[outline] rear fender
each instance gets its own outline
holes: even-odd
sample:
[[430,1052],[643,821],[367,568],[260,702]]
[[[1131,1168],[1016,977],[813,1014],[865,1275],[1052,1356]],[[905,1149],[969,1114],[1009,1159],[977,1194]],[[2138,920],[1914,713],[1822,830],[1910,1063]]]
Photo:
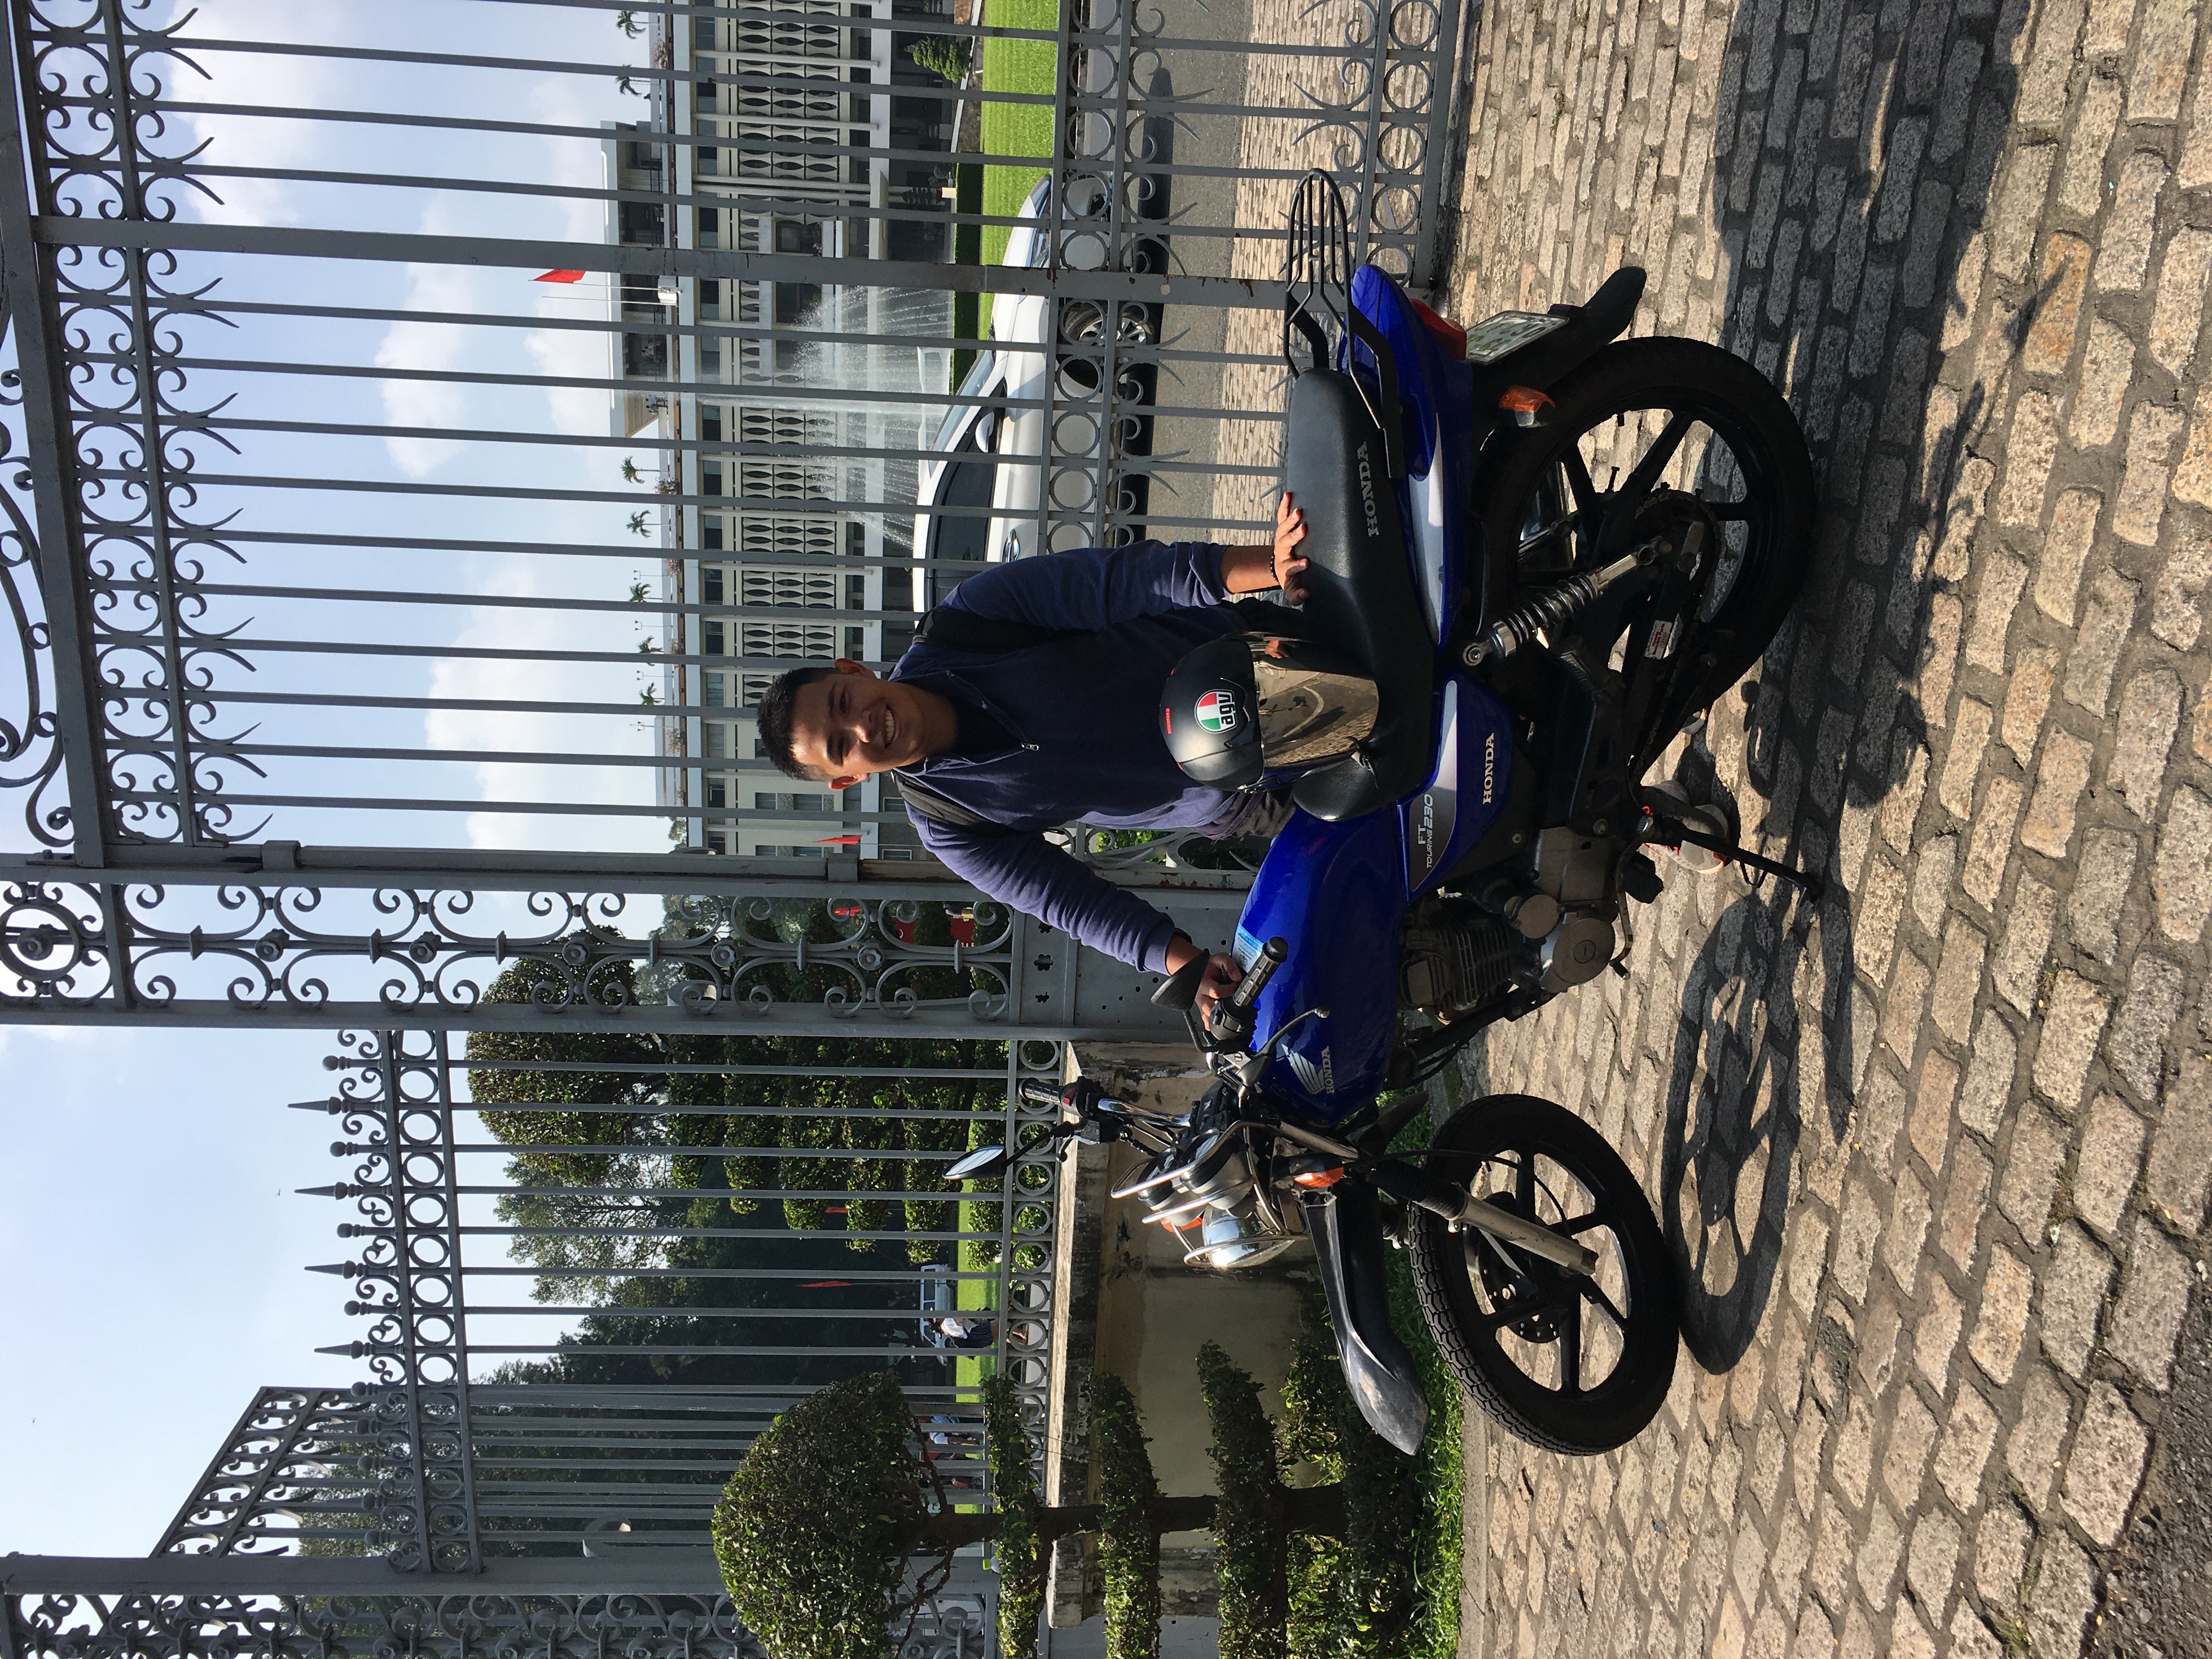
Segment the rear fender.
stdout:
[[1390,1325],[1380,1213],[1374,1195],[1363,1184],[1346,1180],[1331,1189],[1302,1194],[1301,1204],[1316,1256],[1348,1389],[1370,1427],[1400,1450],[1411,1455],[1421,1444],[1431,1413],[1417,1366]]
[[[1614,272],[1565,324],[1492,363],[1475,367],[1473,391],[1474,426],[1471,446],[1478,458],[1470,501],[1486,500],[1488,483],[1520,434],[1499,411],[1499,400],[1515,386],[1547,392],[1631,325],[1647,278],[1642,268],[1625,267]],[[1518,590],[1517,549],[1502,544],[1480,546],[1482,580],[1479,605],[1469,603],[1468,621],[1474,631],[1495,623],[1506,597]]]

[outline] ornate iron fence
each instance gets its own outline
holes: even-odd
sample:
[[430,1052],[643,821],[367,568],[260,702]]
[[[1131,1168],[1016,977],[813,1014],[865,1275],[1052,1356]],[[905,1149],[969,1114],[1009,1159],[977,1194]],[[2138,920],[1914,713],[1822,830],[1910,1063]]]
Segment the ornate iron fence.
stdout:
[[[0,668],[0,793],[17,823],[0,856],[0,1020],[349,1027],[337,1122],[367,1380],[353,1393],[265,1390],[149,1561],[0,1565],[7,1658],[409,1653],[750,1656],[699,1545],[706,1490],[813,1364],[905,1366],[957,1464],[973,1445],[969,1392],[921,1340],[923,1294],[994,1286],[992,1358],[1030,1384],[1048,1337],[1050,1169],[1024,1166],[943,1227],[854,1228],[852,1206],[934,1203],[924,1185],[786,1181],[799,1164],[920,1164],[947,1150],[898,1133],[845,1147],[673,1139],[671,1077],[775,1071],[770,1061],[677,1057],[683,1042],[908,1039],[999,1044],[988,1103],[930,1122],[1014,1127],[1010,1080],[1075,1035],[1164,1036],[1140,976],[948,881],[916,853],[890,789],[796,795],[749,744],[759,680],[800,658],[893,660],[921,610],[985,556],[1135,538],[1257,538],[1276,466],[1280,222],[1296,179],[1322,164],[1351,185],[1361,253],[1420,282],[1431,273],[1458,0],[1063,0],[1041,28],[1003,27],[930,1],[453,0],[443,40],[398,39],[380,7],[297,9],[285,39],[224,39],[137,0],[0,0],[13,76],[0,109],[0,573],[19,647]],[[453,1073],[502,1062],[452,1047],[451,1032],[635,1039],[659,1048],[591,1070],[629,1078],[626,1183],[463,1178],[462,1165],[515,1149],[473,1136]],[[578,1344],[502,1340],[529,1322],[598,1317],[589,1285],[619,1279],[648,1299],[719,1273],[806,1295],[751,1308],[696,1301],[683,1316],[714,1340],[597,1344],[710,1351],[732,1374],[678,1385],[495,1375],[472,1362],[566,1365]],[[1113,879],[1155,889],[1194,933],[1228,937],[1249,860],[1077,829],[1070,844]],[[907,1261],[772,1269],[655,1257],[501,1259],[526,1237],[685,1245],[775,1231],[779,1247],[843,1250],[871,1230]],[[984,1651],[983,1600],[950,1598],[920,1638],[927,1656]],[[845,1192],[848,1225],[752,1226],[731,1203],[823,1205]],[[694,1221],[677,1158],[720,1163],[720,1218]],[[501,1218],[500,1204],[604,1202],[576,1225]],[[757,1317],[836,1334],[831,1341],[731,1341]],[[393,1571],[469,1577],[465,1595],[397,1595]],[[682,1115],[775,1124],[778,1109],[685,1100]],[[490,1287],[542,1279],[569,1288],[527,1305]],[[604,434],[574,419],[580,398],[615,410]],[[551,1158],[609,1156],[597,1141],[539,1146]],[[559,56],[578,18],[610,31]]]

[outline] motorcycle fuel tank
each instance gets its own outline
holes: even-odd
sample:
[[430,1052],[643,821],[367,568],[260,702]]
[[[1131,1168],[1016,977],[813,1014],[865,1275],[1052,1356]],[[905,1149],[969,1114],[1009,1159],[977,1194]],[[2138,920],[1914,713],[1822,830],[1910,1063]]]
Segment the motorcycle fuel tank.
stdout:
[[1290,942],[1290,955],[1262,991],[1255,1012],[1255,1040],[1263,1042],[1290,1020],[1319,1006],[1329,1007],[1329,1018],[1304,1020],[1279,1048],[1263,1077],[1263,1087],[1317,1123],[1334,1123],[1372,1099],[1381,1082],[1395,1036],[1401,930],[1407,908],[1399,812],[1392,808],[1334,823],[1297,811],[1276,837],[1255,880],[1237,929],[1237,956],[1249,968],[1262,941],[1278,934]]
[[1455,676],[1439,699],[1438,764],[1425,789],[1389,809],[1332,824],[1298,811],[1278,836],[1255,878],[1237,930],[1237,956],[1248,969],[1262,940],[1279,935],[1290,942],[1290,956],[1263,991],[1256,1008],[1255,1042],[1264,1042],[1289,1021],[1319,1006],[1330,1008],[1328,1018],[1304,1020],[1287,1038],[1265,1073],[1265,1087],[1318,1122],[1335,1122],[1372,1100],[1382,1082],[1395,1036],[1401,933],[1410,896],[1432,886],[1495,821],[1506,802],[1511,751],[1510,714],[1496,697],[1470,679]]

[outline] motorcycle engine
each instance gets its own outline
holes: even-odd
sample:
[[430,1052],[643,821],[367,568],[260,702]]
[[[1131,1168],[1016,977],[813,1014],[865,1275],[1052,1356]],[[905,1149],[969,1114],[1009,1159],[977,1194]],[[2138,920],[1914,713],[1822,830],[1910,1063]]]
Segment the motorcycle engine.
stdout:
[[1406,1006],[1431,1015],[1454,1016],[1483,1005],[1507,983],[1535,964],[1532,947],[1510,922],[1468,907],[1429,900],[1411,912],[1402,934],[1400,998]]

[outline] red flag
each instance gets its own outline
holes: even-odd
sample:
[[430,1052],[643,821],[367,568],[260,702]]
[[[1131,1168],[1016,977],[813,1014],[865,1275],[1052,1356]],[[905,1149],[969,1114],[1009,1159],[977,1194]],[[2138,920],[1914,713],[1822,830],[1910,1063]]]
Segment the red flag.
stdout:
[[818,839],[815,844],[821,845],[855,846],[861,844],[863,837],[857,835],[850,835]]
[[587,273],[580,270],[556,270],[546,272],[532,279],[537,282],[568,284],[580,282]]

